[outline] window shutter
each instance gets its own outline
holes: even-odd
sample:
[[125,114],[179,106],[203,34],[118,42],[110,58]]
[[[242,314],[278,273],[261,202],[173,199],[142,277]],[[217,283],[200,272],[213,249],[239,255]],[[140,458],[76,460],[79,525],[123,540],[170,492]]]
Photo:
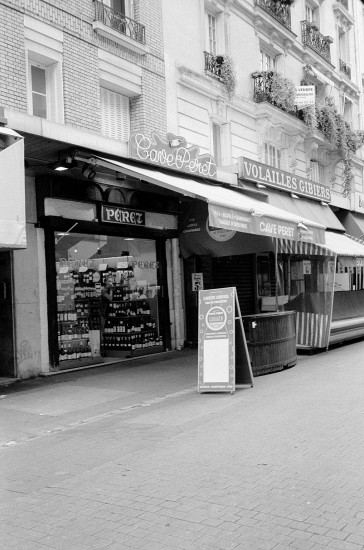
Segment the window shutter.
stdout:
[[114,139],[118,139],[124,141],[128,141],[130,133],[130,123],[129,102],[129,98],[118,93],[101,87],[101,133],[106,136]]
[[48,114],[47,118],[55,122],[64,123],[63,94],[62,64],[57,62],[47,67],[47,92]]

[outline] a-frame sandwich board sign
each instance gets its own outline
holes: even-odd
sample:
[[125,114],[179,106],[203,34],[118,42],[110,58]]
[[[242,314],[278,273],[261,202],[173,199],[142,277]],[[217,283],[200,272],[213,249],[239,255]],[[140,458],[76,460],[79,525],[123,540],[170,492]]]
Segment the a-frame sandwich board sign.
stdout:
[[238,299],[235,287],[222,288],[199,291],[198,326],[198,392],[234,392],[237,384],[241,386],[247,385],[253,387],[253,376]]

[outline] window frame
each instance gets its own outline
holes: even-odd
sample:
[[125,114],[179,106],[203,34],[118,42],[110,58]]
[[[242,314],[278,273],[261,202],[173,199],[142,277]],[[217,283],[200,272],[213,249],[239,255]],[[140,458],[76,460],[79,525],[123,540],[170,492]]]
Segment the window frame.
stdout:
[[[39,63],[28,58],[28,84],[29,106],[30,114],[37,117],[47,119],[50,112],[49,84],[49,79],[48,75],[47,66]],[[43,70],[45,75],[45,94],[42,94],[33,90],[32,67]],[[34,105],[33,94],[41,95],[41,96],[45,97],[46,116],[43,117],[34,113]]]
[[[118,91],[116,91],[104,85],[100,85],[100,134],[111,139],[115,139],[126,143],[129,139],[131,131],[131,114],[130,97]],[[111,131],[106,134],[103,130],[103,120],[104,116],[103,111],[104,107],[106,107],[106,103],[103,103],[103,90],[110,94],[114,94],[118,97],[123,98],[124,102],[127,107],[127,114],[126,118],[127,126],[124,130],[120,130],[123,135],[115,135],[115,132]],[[124,109],[124,105],[119,108]]]
[[[269,166],[279,169],[281,169],[282,163],[282,159],[281,150],[275,145],[270,142],[265,142],[264,145],[264,160],[266,165]],[[274,161],[273,163],[270,161]]]

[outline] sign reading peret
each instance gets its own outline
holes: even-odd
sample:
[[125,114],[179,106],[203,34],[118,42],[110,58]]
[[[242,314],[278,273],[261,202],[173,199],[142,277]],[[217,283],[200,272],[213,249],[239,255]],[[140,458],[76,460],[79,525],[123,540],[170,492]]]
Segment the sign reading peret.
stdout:
[[145,226],[145,212],[114,206],[110,206],[102,205],[101,210],[101,221],[111,223],[132,225],[141,226]]
[[204,290],[199,291],[198,348],[198,392],[234,392],[236,383],[243,385],[253,386],[253,377],[248,349],[235,287]]
[[264,184],[264,185],[300,195],[316,200],[330,202],[331,200],[331,194],[330,187],[323,184],[317,183],[311,181],[270,166],[245,158],[239,157],[239,177],[251,181]]
[[129,157],[163,167],[185,172],[195,175],[205,177],[216,179],[217,175],[216,160],[209,154],[199,154],[200,150],[198,146],[187,146],[187,142],[185,138],[168,133],[165,140],[154,131],[149,137],[140,132],[136,132],[130,135],[129,144]]

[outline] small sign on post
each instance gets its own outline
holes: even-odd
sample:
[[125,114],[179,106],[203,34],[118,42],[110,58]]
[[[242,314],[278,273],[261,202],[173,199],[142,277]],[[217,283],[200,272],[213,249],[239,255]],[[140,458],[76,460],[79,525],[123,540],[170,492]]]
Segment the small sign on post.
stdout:
[[235,287],[224,288],[199,291],[198,348],[198,392],[235,392],[236,384],[253,386],[253,376],[240,309]]
[[196,292],[197,291],[203,290],[203,273],[192,273],[192,291]]

